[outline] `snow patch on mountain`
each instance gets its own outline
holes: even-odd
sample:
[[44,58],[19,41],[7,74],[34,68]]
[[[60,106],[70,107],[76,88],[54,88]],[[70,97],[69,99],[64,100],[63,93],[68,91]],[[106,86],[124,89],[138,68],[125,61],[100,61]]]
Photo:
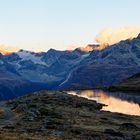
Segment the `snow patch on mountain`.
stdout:
[[89,56],[91,54],[89,53],[83,55],[82,54],[81,59],[83,59]]
[[41,60],[42,56],[35,56],[35,54],[30,53],[32,52],[26,51],[20,51],[16,53],[23,61],[26,60],[31,60],[33,63],[47,66],[47,64]]
[[79,63],[89,56],[90,56],[90,53],[86,53],[88,54],[81,55],[81,57],[79,61],[78,60],[77,65]]

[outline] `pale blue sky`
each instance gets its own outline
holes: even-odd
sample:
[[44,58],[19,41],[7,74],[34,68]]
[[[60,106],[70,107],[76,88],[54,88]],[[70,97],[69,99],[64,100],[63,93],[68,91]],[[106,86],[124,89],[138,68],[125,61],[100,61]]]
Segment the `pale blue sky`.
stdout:
[[46,51],[50,48],[61,49],[65,49],[71,46],[79,46],[94,42],[94,39],[97,33],[103,29],[103,28],[112,26],[115,27],[121,27],[129,25],[135,25],[140,26],[140,0],[0,0],[0,44],[3,44],[15,46],[25,49],[40,50]]

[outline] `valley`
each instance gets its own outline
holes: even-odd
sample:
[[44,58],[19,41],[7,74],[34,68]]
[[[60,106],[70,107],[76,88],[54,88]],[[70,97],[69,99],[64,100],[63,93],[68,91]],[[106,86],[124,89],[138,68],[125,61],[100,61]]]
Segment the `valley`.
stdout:
[[62,51],[51,49],[46,52],[38,52],[38,53],[25,50],[21,50],[4,55],[0,53],[0,133],[0,139],[5,140],[47,140],[45,139],[54,140],[91,140],[95,139],[100,140],[140,140],[140,56],[140,34],[136,38],[124,40],[112,45],[107,44],[105,45],[101,44],[101,45],[90,44],[83,48],[79,48],[69,51],[68,50]]
[[86,45],[85,49],[77,48],[72,51],[60,51],[52,49],[46,52],[42,52],[38,53],[22,50],[6,55],[0,55],[0,89],[1,87],[0,94],[0,100],[9,99],[36,91],[48,89],[46,90],[55,90],[78,89],[91,89],[100,87],[104,87],[113,86],[118,84],[124,80],[139,72],[140,72],[140,34],[135,38],[121,41],[113,45],[103,47],[99,45]]
[[0,3],[0,91],[0,140],[140,140],[140,19],[140,0],[101,0],[33,0],[1,0]]

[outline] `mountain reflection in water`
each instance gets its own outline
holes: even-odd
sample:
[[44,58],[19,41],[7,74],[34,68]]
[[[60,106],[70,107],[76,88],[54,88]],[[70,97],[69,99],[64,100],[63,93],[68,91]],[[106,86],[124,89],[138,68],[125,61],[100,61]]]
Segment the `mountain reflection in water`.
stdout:
[[78,96],[87,98],[91,100],[95,100],[99,103],[101,103],[107,105],[102,108],[102,110],[106,111],[115,112],[131,115],[139,115],[140,117],[140,105],[139,107],[140,101],[140,96],[138,96],[128,95],[122,92],[108,92],[100,90],[85,90],[83,91],[69,91],[68,94],[76,95]]

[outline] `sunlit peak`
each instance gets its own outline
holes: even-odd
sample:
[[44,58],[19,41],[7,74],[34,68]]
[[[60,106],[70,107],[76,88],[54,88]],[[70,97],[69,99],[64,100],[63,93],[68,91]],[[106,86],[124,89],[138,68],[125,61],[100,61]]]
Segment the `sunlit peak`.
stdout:
[[0,53],[4,54],[2,55],[7,55],[13,53],[14,52],[18,52],[20,49],[16,47],[4,45],[0,45]]

